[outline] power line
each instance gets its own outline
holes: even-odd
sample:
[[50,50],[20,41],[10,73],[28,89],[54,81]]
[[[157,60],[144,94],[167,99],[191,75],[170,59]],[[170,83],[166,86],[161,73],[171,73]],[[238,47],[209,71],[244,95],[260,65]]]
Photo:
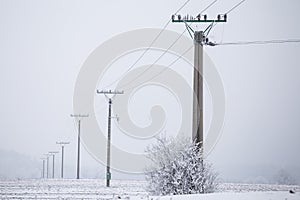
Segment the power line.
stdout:
[[228,11],[224,14],[229,14],[231,12],[239,6],[247,0],[243,0],[237,4]]
[[[238,7],[247,0],[243,0],[241,1],[230,9],[223,15],[226,16],[227,19],[228,14],[234,10]],[[214,23],[214,24],[210,26],[212,26],[211,29],[212,29],[219,23]]]
[[[182,36],[188,29],[185,29],[177,38],[169,47],[165,50],[164,51],[154,62],[137,76],[133,79],[121,86],[122,90],[123,89],[125,88],[123,87],[128,85],[137,79],[141,76],[146,72],[162,58],[174,45]],[[215,0],[206,7],[198,14],[199,16],[209,8],[217,2],[217,0]],[[188,25],[185,21],[186,26],[189,28],[192,23],[191,21]],[[174,63],[170,65],[172,65],[179,60],[182,56],[182,55],[177,59],[176,59]],[[159,75],[158,73],[157,75],[151,78],[150,80],[154,79],[155,77]],[[176,16],[180,9],[175,13]],[[185,54],[187,51],[183,53]],[[191,48],[187,49],[190,50],[190,49]],[[169,67],[168,65],[167,69]],[[128,88],[133,88],[131,87],[130,87]],[[147,50],[149,50],[148,48]],[[169,21],[170,23],[170,20]]]
[[200,15],[213,5],[219,0],[216,0],[214,1],[201,11],[199,14]]
[[182,36],[186,31],[188,29],[185,29],[176,39],[168,48],[164,50],[162,54],[153,62],[155,63],[153,63],[140,73],[135,77],[137,78],[132,79],[128,82],[121,86],[120,88],[124,89],[124,86],[126,86],[133,82],[134,81],[139,78],[145,73],[154,65],[169,51]]
[[[188,0],[174,13],[176,14],[182,9],[183,9],[190,0]],[[171,21],[170,19],[169,21]]]
[[[104,87],[105,88],[106,88],[112,85],[118,81],[128,73],[144,56],[151,48],[169,24],[171,21],[172,20],[168,20],[168,21],[163,28],[158,34],[152,41],[148,47],[146,49],[138,58],[124,73],[124,74],[109,84]],[[151,64],[149,68],[153,66],[160,58],[164,56],[171,47],[179,40],[177,39],[174,44],[173,42],[170,47],[152,64]],[[225,15],[231,12],[239,6],[244,2],[247,0],[243,0],[240,2],[228,11],[227,11]],[[217,0],[216,0],[211,3],[205,8],[201,11],[199,15],[200,15],[217,2]],[[177,15],[179,11],[185,7],[190,0],[187,0],[175,13],[175,15]],[[140,74],[139,75],[137,78],[133,79],[129,82],[122,86],[120,87],[122,88],[135,80],[141,75],[147,71],[148,71],[148,67],[145,71]],[[181,35],[179,38],[184,34],[186,30],[181,34]],[[212,29],[215,25],[217,24],[213,24]]]
[[[152,80],[163,73],[173,65],[179,60],[182,59],[183,56],[189,51],[193,48],[193,45],[191,46],[187,49],[179,56],[167,66],[161,70],[155,75],[148,79],[143,81],[141,84],[148,82]],[[126,90],[134,88],[136,86],[132,86],[132,87],[125,88]]]
[[291,43],[299,43],[300,41],[300,39],[289,39],[285,40],[270,40],[254,41],[245,41],[231,42],[215,43],[215,46],[233,45],[257,45],[274,44]]
[[[138,58],[126,71],[124,74],[109,84],[104,87],[104,88],[108,88],[109,87],[118,81],[128,73],[136,64],[140,61],[153,45],[157,40],[169,24],[170,24],[171,20],[171,19],[167,21],[167,22],[158,34],[152,41],[148,47],[146,49]],[[191,0],[187,0],[175,13],[176,14],[187,5],[187,3]]]

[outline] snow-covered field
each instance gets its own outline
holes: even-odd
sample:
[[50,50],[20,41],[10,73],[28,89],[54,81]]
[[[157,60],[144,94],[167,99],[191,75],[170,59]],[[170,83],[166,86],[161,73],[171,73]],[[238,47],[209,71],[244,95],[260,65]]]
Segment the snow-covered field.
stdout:
[[[72,180],[68,179],[62,180],[53,180],[50,179],[46,180],[29,180],[7,181],[0,181],[0,200],[9,199],[59,199],[63,200],[70,199],[68,200],[79,199],[124,199],[139,200],[143,199],[156,200],[169,200],[186,199],[191,200],[195,199],[212,200],[227,200],[231,199],[244,200],[300,200],[300,186],[271,185],[263,184],[220,184],[218,191],[215,193],[211,194],[189,195],[177,196],[155,197],[149,196],[145,189],[146,185],[145,181],[138,181],[112,180],[110,188],[105,187],[105,180],[86,179],[78,180]],[[290,194],[289,190],[295,190],[296,194]]]
[[72,180],[68,179],[61,180],[57,179],[57,180],[46,179],[44,180],[31,180],[9,181],[4,181],[0,182],[0,199],[67,199],[71,200],[76,199],[112,199],[120,197],[125,198],[132,196],[146,197],[147,193],[144,188],[145,183],[141,181],[123,181],[113,180],[109,188],[105,187],[105,180],[89,179]]

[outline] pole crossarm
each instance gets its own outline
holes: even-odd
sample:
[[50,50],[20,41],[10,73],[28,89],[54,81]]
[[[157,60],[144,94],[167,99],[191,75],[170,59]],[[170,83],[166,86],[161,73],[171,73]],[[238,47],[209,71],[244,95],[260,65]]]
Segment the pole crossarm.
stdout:
[[97,94],[124,94],[124,91],[112,90],[97,90]]
[[59,151],[49,151],[48,153],[52,155],[53,154],[59,153]]
[[81,115],[83,114],[72,114],[69,116],[74,117],[80,118],[85,117],[89,117],[89,114]]
[[187,15],[183,17],[180,16],[182,15],[172,15],[172,22],[175,23],[185,23],[189,22],[194,23],[213,23],[211,22],[218,23],[223,23],[227,22],[227,14],[219,14],[218,16],[217,14],[217,19],[207,19],[207,15],[199,15],[196,17],[191,16]]
[[56,144],[61,145],[66,145],[71,143],[69,142],[56,142]]

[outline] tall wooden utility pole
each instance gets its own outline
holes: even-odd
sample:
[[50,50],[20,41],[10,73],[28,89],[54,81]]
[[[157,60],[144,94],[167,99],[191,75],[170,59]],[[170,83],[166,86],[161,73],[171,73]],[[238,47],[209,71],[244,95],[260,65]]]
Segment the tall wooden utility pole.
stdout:
[[[191,31],[195,35],[193,36],[194,46],[194,66],[193,89],[194,93],[193,98],[193,112],[192,135],[192,139],[199,144],[199,148],[203,146],[203,125],[204,121],[203,114],[203,59],[203,45],[215,45],[209,41],[207,37],[210,31],[213,27],[215,23],[222,22],[227,22],[227,14],[222,15],[218,15],[216,20],[207,19],[207,15],[203,15],[199,14],[198,16],[194,17],[188,15],[183,17],[179,15],[172,15],[172,22],[177,23],[184,23],[191,37],[192,37]],[[195,31],[190,27],[188,23],[211,23],[204,31]]]
[[80,177],[80,132],[81,128],[80,130],[81,126],[80,128],[81,122],[81,118],[86,117],[88,117],[88,115],[75,114],[71,114],[71,117],[78,118],[78,137],[77,144],[78,142],[77,147],[77,174],[76,178],[79,179]]
[[[110,165],[111,155],[110,151],[111,147],[111,115],[112,99],[118,94],[122,94],[125,92],[121,91],[111,91],[113,90],[101,91],[97,90],[97,94],[104,94],[106,98],[107,98],[109,103],[108,116],[108,128],[107,145],[107,158],[106,175],[106,186],[109,187],[110,187],[111,174],[110,169]],[[109,95],[113,95],[111,97],[107,96]]]
[[45,176],[45,158],[40,158],[42,161],[42,173],[41,178],[43,178],[44,180]]
[[46,177],[48,180],[49,176],[49,158],[50,154],[44,154],[46,157],[46,172],[47,170]]
[[54,180],[55,174],[55,154],[59,153],[59,151],[50,151],[48,152],[51,156],[52,154],[52,177]]
[[203,46],[205,38],[203,31],[195,31],[194,36],[194,70],[193,89],[194,93],[193,98],[193,121],[192,134],[192,138],[202,146],[203,142]]
[[56,144],[61,145],[61,176],[62,180],[64,176],[64,146],[68,144],[70,144],[70,142],[56,142]]

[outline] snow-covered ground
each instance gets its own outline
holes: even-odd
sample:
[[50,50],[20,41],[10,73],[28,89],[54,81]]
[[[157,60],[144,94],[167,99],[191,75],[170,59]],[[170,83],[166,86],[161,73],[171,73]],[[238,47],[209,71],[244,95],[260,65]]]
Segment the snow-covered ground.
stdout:
[[[138,181],[112,180],[110,188],[105,187],[105,180],[86,179],[78,180],[69,180],[71,179],[57,180],[46,179],[44,180],[29,180],[7,181],[0,181],[0,200],[9,199],[59,199],[63,200],[84,199],[122,199],[139,200],[143,199],[156,200],[175,200],[179,199],[190,200],[196,199],[211,200],[236,200],[296,200],[300,200],[300,186],[271,185],[263,184],[220,184],[218,191],[212,194],[189,195],[175,196],[155,197],[149,196],[145,189],[146,185],[145,181]],[[290,194],[289,190],[295,190],[296,194]]]
[[70,200],[77,199],[117,199],[119,196],[123,198],[133,197],[137,196],[142,197],[146,197],[147,193],[144,188],[145,188],[145,182],[139,181],[123,181],[113,180],[109,188],[105,187],[105,180],[89,179],[72,180],[68,179],[61,180],[57,179],[57,180],[46,179],[44,180],[31,180],[9,181],[4,181],[0,182],[0,199],[66,199]]
[[191,195],[171,196],[159,198],[153,198],[153,200],[198,200],[196,199],[203,200],[298,200],[300,199],[300,195],[296,193],[297,194],[289,194],[288,192],[284,191],[272,191],[268,192],[244,192],[240,193],[232,192],[215,193],[207,194]]

